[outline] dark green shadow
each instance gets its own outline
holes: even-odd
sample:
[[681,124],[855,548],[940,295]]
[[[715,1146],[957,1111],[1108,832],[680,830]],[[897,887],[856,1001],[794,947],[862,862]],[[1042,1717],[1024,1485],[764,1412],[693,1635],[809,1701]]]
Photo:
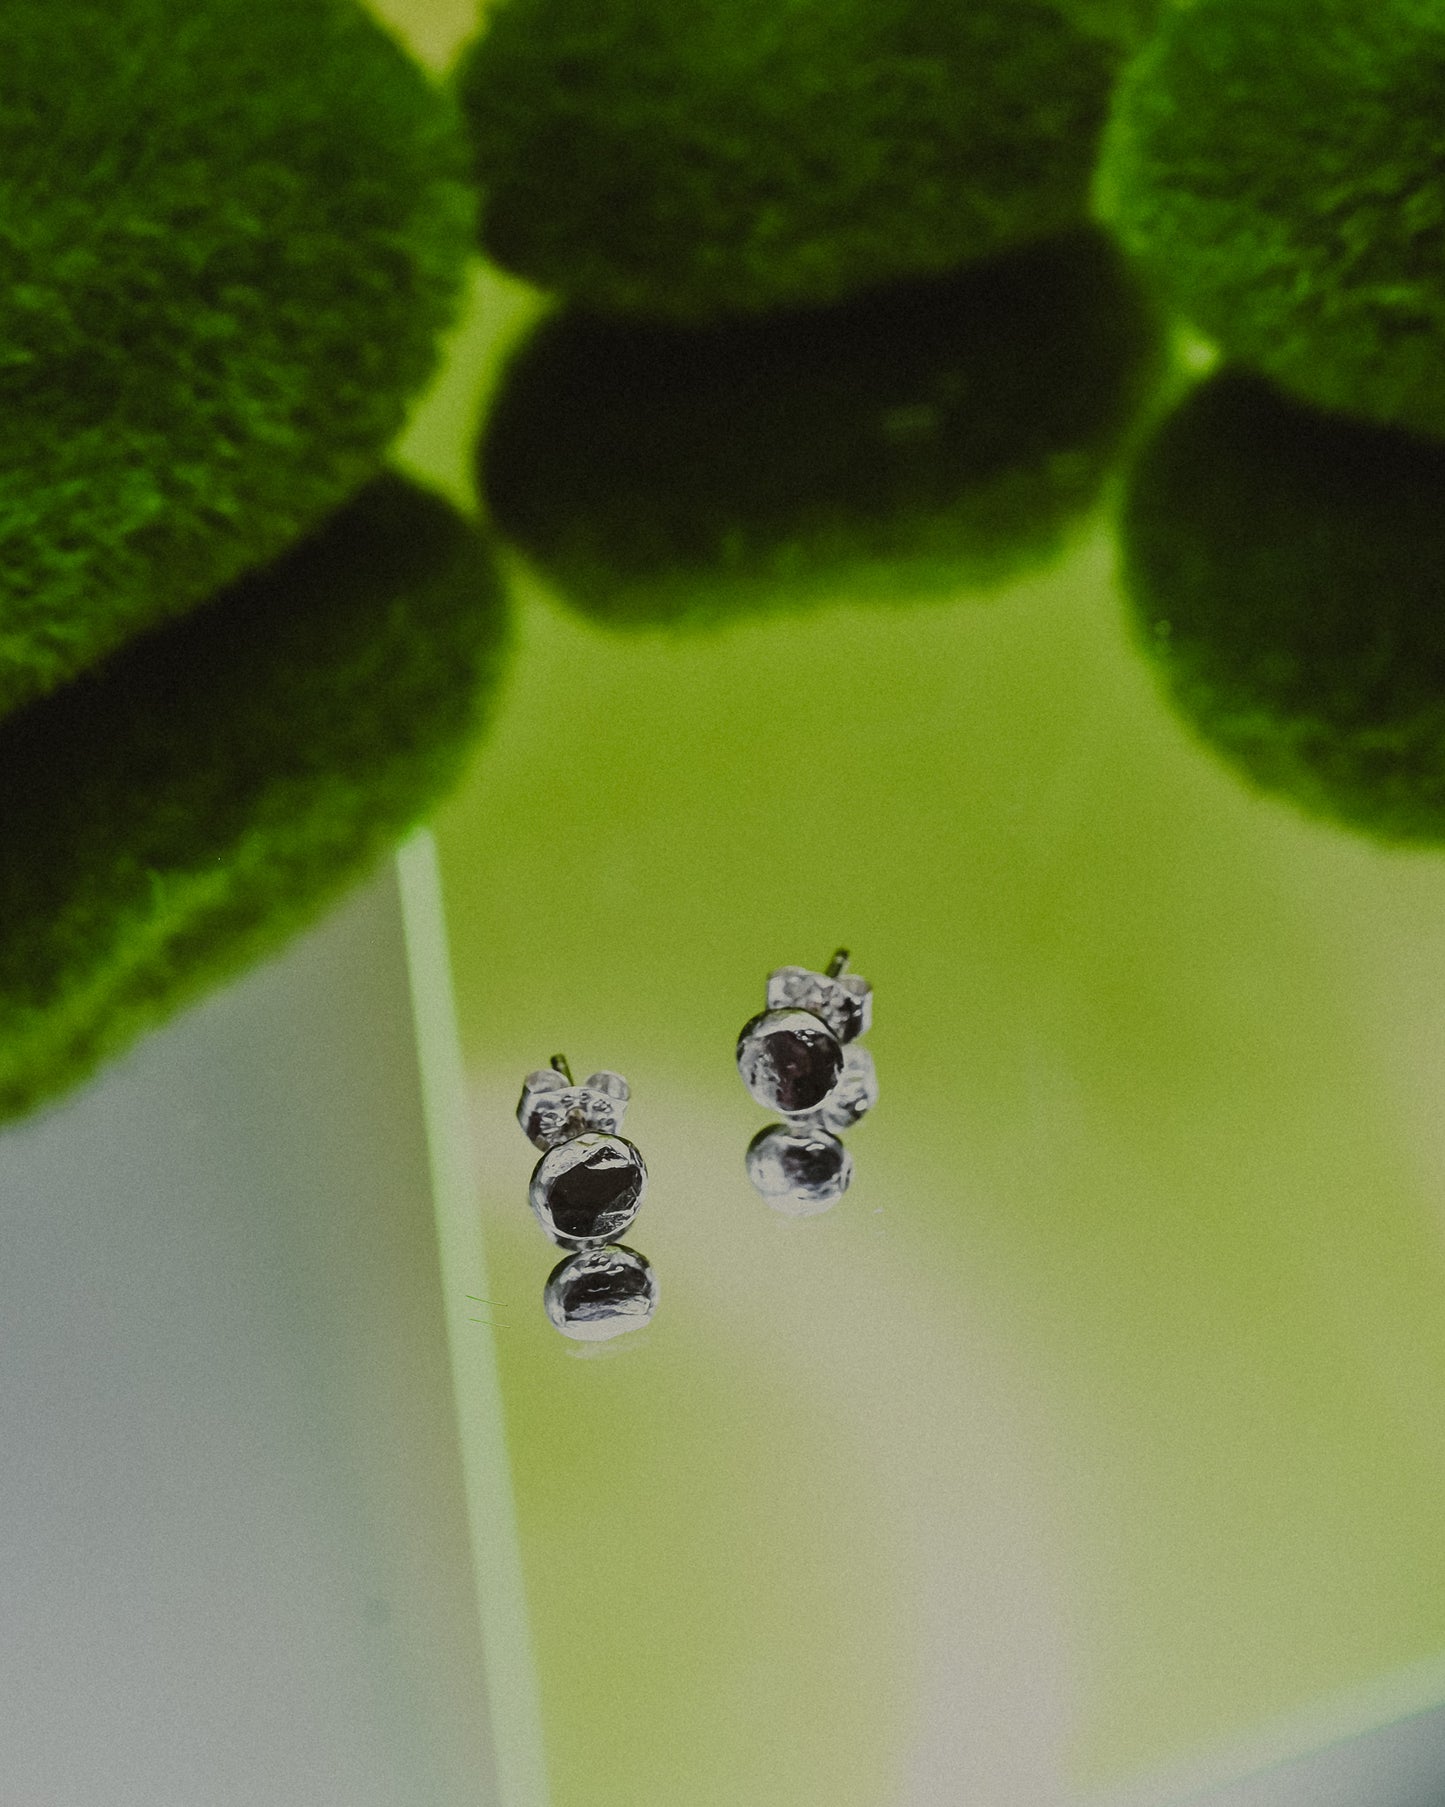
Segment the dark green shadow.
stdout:
[[137,640],[80,680],[0,724],[0,1116],[13,1116],[77,1081],[184,1002],[278,944],[366,870],[450,787],[479,732],[504,649],[504,610],[488,547],[450,506],[396,476],[375,482],[311,539],[178,623]]
[[1445,842],[1445,448],[1400,433],[1357,425],[1290,402],[1257,377],[1226,371],[1208,380],[1167,420],[1137,461],[1123,509],[1123,565],[1136,633],[1176,709],[1201,738],[1254,784],[1307,810],[1389,842]]
[[995,586],[1056,556],[1093,508],[1162,366],[1158,326],[1114,248],[1100,234],[1079,232],[961,277],[894,288],[849,306],[708,331],[629,325],[574,311],[551,316],[511,360],[479,451],[482,485],[496,524],[579,610],[616,626],[692,625],[845,597],[888,603]]

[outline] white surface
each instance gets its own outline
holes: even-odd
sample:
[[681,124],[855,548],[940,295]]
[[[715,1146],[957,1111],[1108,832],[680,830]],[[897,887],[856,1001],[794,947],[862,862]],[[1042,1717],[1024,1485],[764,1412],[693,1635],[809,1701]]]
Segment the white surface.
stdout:
[[[469,1295],[487,1293],[477,1220],[470,1200],[445,946],[429,838],[419,836],[402,858],[409,950],[391,870],[285,954],[184,1015],[63,1106],[0,1136],[0,1804],[52,1807],[542,1807],[546,1788],[489,1335]],[[1438,1807],[1445,1802],[1445,1708],[1366,1731],[1387,1715],[1364,1707],[1280,1738],[1327,1747],[1210,1790],[1156,1781],[1128,1799],[1216,1807]],[[424,1109],[408,984],[409,952],[427,1081]],[[447,1287],[443,1298],[431,1192],[435,1171]],[[494,1666],[487,1701],[476,1589]],[[452,1373],[459,1381],[465,1464],[458,1450]],[[1361,1734],[1329,1745],[1329,1720]]]
[[304,940],[148,1040],[76,1099],[0,1138],[0,1802],[25,1807],[471,1807],[494,1801],[480,1647],[396,879],[391,869]]

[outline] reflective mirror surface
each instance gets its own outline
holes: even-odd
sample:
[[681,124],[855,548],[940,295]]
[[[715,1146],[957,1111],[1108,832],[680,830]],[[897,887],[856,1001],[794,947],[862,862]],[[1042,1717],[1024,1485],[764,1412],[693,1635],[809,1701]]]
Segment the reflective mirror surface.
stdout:
[[[1077,1802],[1148,1781],[1287,1727],[1385,1719],[1444,1693],[1445,1265],[1445,859],[1428,847],[1399,852],[1259,788],[1175,710],[1118,578],[1117,475],[1049,553],[984,590],[967,578],[904,597],[810,569],[806,609],[785,581],[737,609],[620,622],[514,551],[515,650],[489,743],[438,826],[493,1283],[487,1312],[500,1363],[556,1807],[917,1807]],[[596,1346],[559,1338],[541,1304],[553,1256],[526,1206],[533,1152],[514,1122],[520,1081],[556,1049],[626,1076],[650,1192],[633,1231],[662,1295],[648,1327]],[[761,1122],[734,1068],[734,1044],[777,965],[819,966],[843,942],[872,983],[879,1104],[849,1136],[853,1183],[828,1211],[790,1219],[750,1186],[744,1155]],[[527,290],[486,277],[447,377],[407,440],[408,463],[465,498],[476,477],[475,408],[538,308]]]
[[[1055,567],[988,596],[883,608],[842,594],[806,613],[754,614],[702,634],[618,633],[586,619],[515,563],[516,646],[492,741],[440,827],[516,1482],[555,1796],[560,1804],[1037,1801],[1112,1784],[1242,1738],[1279,1717],[1429,1658],[1445,1644],[1445,1565],[1439,1560],[1445,1172],[1436,1090],[1445,1041],[1445,869],[1435,854],[1390,852],[1250,789],[1173,715],[1127,624],[1103,521]],[[635,1233],[663,1288],[654,1323],[579,1360],[540,1307],[550,1260],[525,1204],[533,1155],[513,1120],[518,1086],[555,1046],[626,1075],[651,1192]],[[834,1210],[784,1220],[749,1186],[743,1156],[760,1123],[734,1069],[733,1043],[777,964],[816,965],[845,939],[874,986],[880,1103],[849,1139],[857,1176]]]

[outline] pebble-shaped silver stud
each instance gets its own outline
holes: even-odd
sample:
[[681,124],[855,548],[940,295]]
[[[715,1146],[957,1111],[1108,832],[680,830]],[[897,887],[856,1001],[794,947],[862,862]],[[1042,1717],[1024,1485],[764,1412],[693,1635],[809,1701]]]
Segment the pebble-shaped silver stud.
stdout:
[[777,1210],[788,1216],[808,1216],[828,1209],[847,1190],[853,1175],[853,1160],[838,1137],[819,1127],[775,1124],[766,1127],[752,1139],[746,1154],[746,1169],[754,1188]]
[[564,1335],[576,1341],[605,1341],[648,1324],[656,1311],[660,1291],[655,1274],[643,1256],[624,1246],[606,1246],[577,1253],[560,1262],[546,1281],[544,1303],[549,1320]]
[[547,1235],[560,1246],[576,1249],[590,1248],[616,1240],[634,1221],[646,1190],[647,1170],[641,1153],[631,1142],[617,1136],[585,1131],[551,1147],[534,1168],[529,1190],[530,1205]]
[[815,1110],[836,1086],[843,1072],[844,1054],[840,1040],[820,1018],[798,1007],[765,1011],[749,1020],[740,1033],[736,1052],[739,1071],[750,1094],[767,1108],[789,1116]]
[[851,1130],[878,1100],[878,1085],[875,1065],[867,1048],[855,1043],[844,1048],[843,1071],[835,1087],[814,1111],[794,1119],[795,1126],[819,1127],[837,1135]]

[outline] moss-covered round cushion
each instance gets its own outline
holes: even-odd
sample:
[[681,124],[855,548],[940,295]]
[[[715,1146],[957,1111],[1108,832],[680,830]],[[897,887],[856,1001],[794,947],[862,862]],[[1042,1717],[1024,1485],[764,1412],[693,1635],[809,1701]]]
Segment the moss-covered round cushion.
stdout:
[[503,0],[458,70],[483,191],[482,242],[493,259],[540,285],[604,310],[686,319],[832,302],[887,280],[949,271],[1063,229],[1082,217],[1110,83],[1124,53],[1115,35],[1120,5],[1094,6],[1087,26],[1046,0]]
[[548,320],[507,366],[482,447],[482,483],[496,524],[576,607],[618,626],[701,623],[837,597],[905,600],[995,584],[1057,553],[1096,500],[1159,364],[1155,321],[1116,251],[1099,235],[1083,231],[964,275],[875,292],[847,306],[706,330],[639,325],[568,311]]
[[140,628],[179,612],[282,548],[373,475],[413,393],[433,368],[436,333],[452,314],[475,214],[456,109],[353,0],[4,0],[0,20],[0,713],[66,679]]
[[84,1077],[105,1057],[307,921],[440,798],[476,738],[500,660],[504,620],[490,553],[472,529],[443,502],[391,476],[376,480],[314,536],[179,621],[140,637],[68,686],[0,723],[0,1117],[13,1116]]
[[1174,303],[1233,360],[1256,369],[1316,406],[1418,431],[1445,435],[1445,7],[1433,0],[1198,0],[1169,13],[1120,85],[1101,160],[1098,205],[1154,274]]
[[1259,787],[1385,841],[1445,843],[1445,448],[1397,432],[1356,425],[1295,404],[1256,377],[1227,372],[1204,383],[1166,423],[1136,465],[1123,513],[1123,567],[1139,638],[1177,709],[1202,739]]

